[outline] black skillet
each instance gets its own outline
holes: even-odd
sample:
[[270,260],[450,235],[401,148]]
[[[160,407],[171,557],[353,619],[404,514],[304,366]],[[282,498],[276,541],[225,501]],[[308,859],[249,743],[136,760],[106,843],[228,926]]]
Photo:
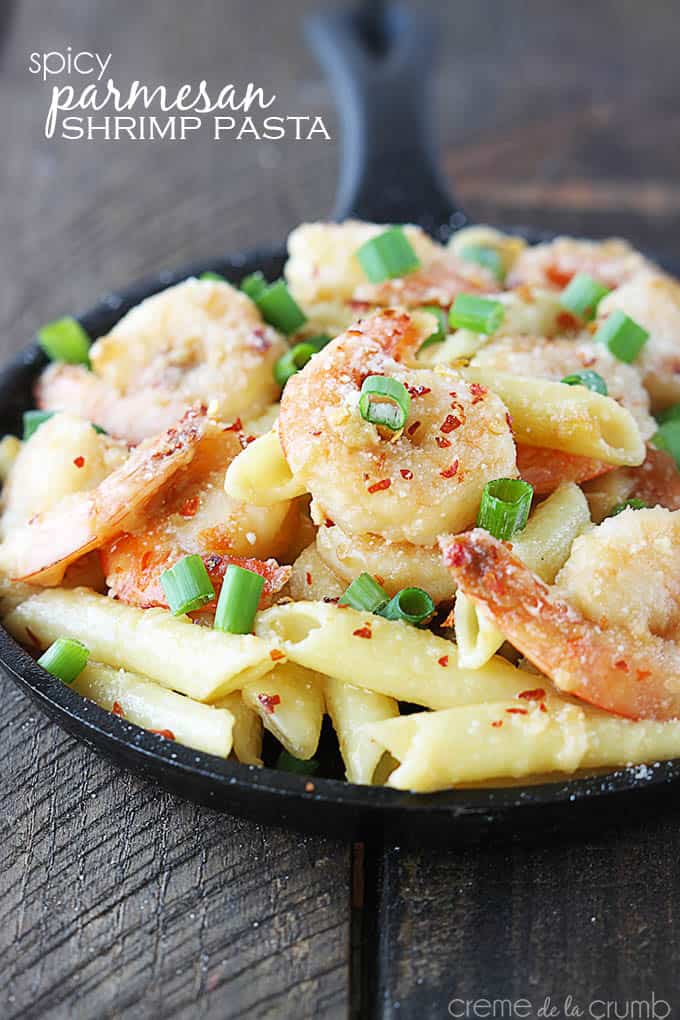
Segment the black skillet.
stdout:
[[[86,744],[124,766],[154,779],[173,792],[216,808],[262,821],[345,838],[361,838],[374,834],[399,842],[446,844],[474,840],[487,833],[509,836],[602,822],[605,815],[622,819],[623,813],[649,806],[680,777],[680,762],[661,762],[649,768],[622,770],[610,775],[533,786],[452,791],[427,796],[347,784],[338,778],[313,777],[313,789],[308,789],[309,777],[244,766],[183,747],[138,728],[88,702],[45,672],[5,631],[0,629],[0,666],[4,675],[18,683],[50,717]],[[376,17],[347,13],[317,15],[308,23],[310,39],[334,87],[342,119],[344,142],[336,218],[353,216],[386,223],[416,222],[441,239],[466,222],[465,214],[455,205],[439,174],[427,122],[426,77],[431,64],[434,34],[431,24],[401,8],[381,9]],[[125,312],[144,298],[194,274],[213,269],[235,282],[258,268],[271,280],[281,275],[286,253],[281,249],[218,258],[161,275],[106,297],[80,319],[91,336],[105,334]],[[0,431],[18,432],[22,411],[32,405],[32,386],[45,361],[35,343],[0,371]],[[324,736],[322,755],[326,775],[341,775],[331,736]]]

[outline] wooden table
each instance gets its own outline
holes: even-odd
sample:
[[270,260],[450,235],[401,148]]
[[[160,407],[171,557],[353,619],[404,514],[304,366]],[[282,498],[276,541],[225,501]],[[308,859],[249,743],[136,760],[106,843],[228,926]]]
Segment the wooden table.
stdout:
[[[48,722],[11,686],[3,685],[0,834],[0,1017],[72,1018],[376,1017],[415,1019],[461,1014],[457,1000],[529,999],[536,1011],[548,995],[561,1018],[568,995],[586,1011],[593,1000],[679,1000],[680,906],[678,815],[670,807],[651,824],[624,817],[616,830],[546,842],[537,831],[533,846],[504,846],[446,853],[368,846],[363,869],[359,848],[230,819],[178,800],[100,760]],[[337,156],[336,123],[326,85],[301,43],[300,16],[313,4],[295,0],[280,4],[235,0],[100,0],[28,0],[2,9],[0,64],[0,311],[2,356],[22,347],[42,321],[85,307],[105,289],[198,256],[282,238],[296,222],[326,214],[332,203]],[[500,223],[519,222],[599,235],[622,230],[641,245],[677,255],[680,222],[678,76],[680,24],[671,4],[617,0],[556,5],[533,1],[442,4],[444,60],[437,78],[438,119],[448,168],[471,214]],[[112,70],[121,80],[255,82],[276,93],[281,113],[324,115],[335,140],[302,142],[48,142],[41,136],[48,88],[28,73],[28,53],[68,47],[113,53]]]

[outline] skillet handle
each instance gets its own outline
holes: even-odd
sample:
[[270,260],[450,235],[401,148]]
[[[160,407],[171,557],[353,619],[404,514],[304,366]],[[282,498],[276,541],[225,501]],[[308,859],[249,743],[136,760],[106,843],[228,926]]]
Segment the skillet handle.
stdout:
[[332,87],[339,110],[343,145],[334,219],[353,217],[383,223],[415,223],[444,240],[468,220],[449,192],[439,167],[428,114],[429,89],[428,80],[435,53],[435,24],[397,3],[375,4],[373,19],[358,11],[335,11],[315,13],[306,19],[307,38]]

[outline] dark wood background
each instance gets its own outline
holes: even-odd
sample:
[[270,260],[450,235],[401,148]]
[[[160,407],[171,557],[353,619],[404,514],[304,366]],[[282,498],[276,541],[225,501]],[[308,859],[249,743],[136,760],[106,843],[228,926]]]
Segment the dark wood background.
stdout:
[[[12,686],[3,685],[0,724],[0,1017],[259,1018],[446,1017],[451,999],[528,998],[537,1011],[548,995],[561,1018],[568,995],[585,1010],[595,1000],[680,1002],[679,814],[670,807],[651,822],[627,818],[614,830],[524,845],[444,853],[369,847],[364,926],[350,893],[359,855],[350,846],[237,821],[177,800],[101,761],[40,716]],[[295,223],[329,212],[338,156],[335,118],[325,81],[301,42],[300,17],[315,5],[304,0],[144,0],[3,0],[0,10],[0,339],[3,357],[23,346],[40,322],[88,306],[102,291],[164,266],[283,237]],[[566,5],[529,0],[422,5],[440,13],[444,57],[436,78],[437,119],[448,171],[467,209],[478,218],[603,235],[623,231],[639,244],[676,257],[680,249],[680,110],[678,105],[680,25],[676,6],[663,0],[572,0]],[[47,142],[42,136],[47,89],[28,73],[28,54],[70,46],[112,53],[115,77],[173,84],[205,77],[213,84],[255,82],[276,93],[281,113],[323,114],[334,141],[237,143]]]

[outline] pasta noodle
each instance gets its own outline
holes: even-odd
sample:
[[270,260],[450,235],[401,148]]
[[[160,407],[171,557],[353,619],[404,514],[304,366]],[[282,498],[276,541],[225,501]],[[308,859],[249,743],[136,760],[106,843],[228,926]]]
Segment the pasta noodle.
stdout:
[[233,498],[259,506],[268,506],[300,496],[306,491],[303,485],[297,482],[293,476],[283,454],[277,432],[274,429],[250,443],[234,460],[228,468],[225,479],[225,491]]
[[30,646],[38,642],[43,649],[60,637],[69,637],[84,642],[94,658],[108,665],[140,673],[167,687],[200,701],[213,701],[270,671],[274,665],[269,653],[275,648],[273,642],[247,635],[233,635],[195,626],[186,618],[176,618],[166,611],[158,609],[144,610],[115,601],[85,589],[62,590],[50,589],[26,599],[4,619],[4,625],[17,639]]
[[591,457],[612,465],[640,465],[644,459],[645,448],[636,424],[630,413],[610,398],[590,390],[583,386],[569,386],[562,383],[504,374],[482,368],[467,368],[462,371],[466,379],[487,386],[499,395],[508,408],[517,441],[529,445],[558,450],[584,457]]
[[276,666],[274,670],[260,680],[247,682],[243,687],[242,694],[245,704],[258,714],[265,728],[275,736],[290,754],[297,758],[306,760],[312,757],[317,749],[324,713],[324,699],[321,679],[313,673],[292,662]]
[[262,767],[262,748],[263,726],[259,715],[245,704],[240,691],[235,691],[215,703],[215,707],[227,709],[233,715],[233,753],[237,760],[244,764]]
[[383,756],[383,751],[376,742],[372,740],[363,729],[363,725],[397,717],[399,713],[398,704],[394,699],[328,676],[325,681],[326,705],[334,727],[345,767],[347,780],[359,784],[370,784],[374,781],[376,770]]
[[91,660],[72,685],[74,690],[106,709],[120,715],[130,722],[149,730],[163,731],[170,737],[189,747],[226,758],[231,751],[234,716],[224,707],[218,708],[199,703],[173,691],[164,688],[144,677]]
[[299,602],[276,606],[259,614],[256,624],[256,633],[279,646],[292,661],[321,673],[390,697],[434,708],[440,708],[514,696],[526,687],[526,675],[502,658],[496,657],[479,670],[469,670],[458,666],[456,645],[425,630],[420,630],[400,621],[391,621],[354,610],[324,603]]

